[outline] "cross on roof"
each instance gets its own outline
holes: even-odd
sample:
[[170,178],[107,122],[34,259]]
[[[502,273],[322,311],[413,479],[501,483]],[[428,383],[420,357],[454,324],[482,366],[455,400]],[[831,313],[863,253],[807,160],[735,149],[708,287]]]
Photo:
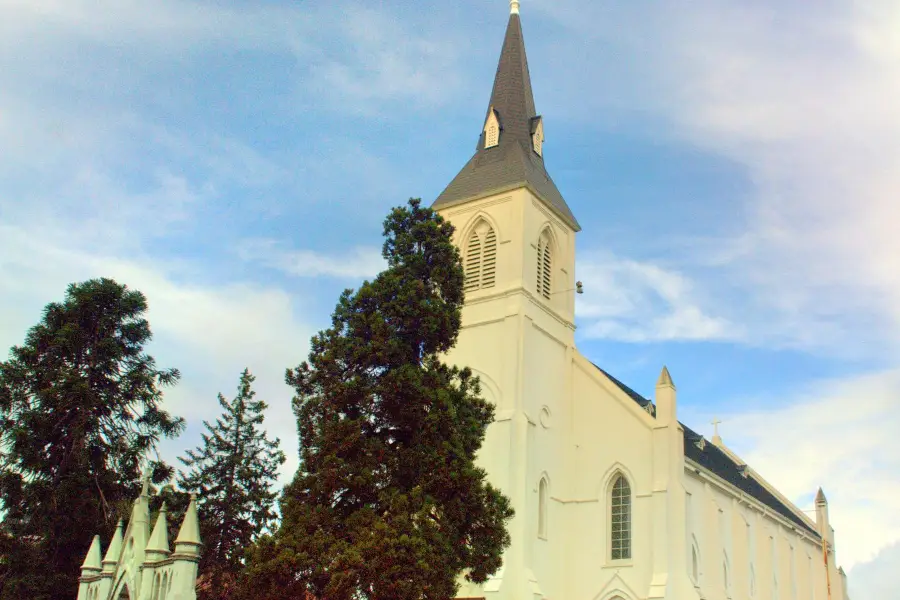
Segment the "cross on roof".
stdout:
[[719,435],[718,430],[718,425],[722,423],[721,419],[715,418],[714,418],[712,422],[710,423],[714,425],[714,435],[717,436]]

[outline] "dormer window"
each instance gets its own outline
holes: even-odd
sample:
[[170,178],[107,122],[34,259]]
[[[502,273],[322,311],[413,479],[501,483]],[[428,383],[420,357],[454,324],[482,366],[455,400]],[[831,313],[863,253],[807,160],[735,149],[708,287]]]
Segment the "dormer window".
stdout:
[[488,149],[499,145],[500,129],[500,125],[497,112],[491,107],[484,129],[484,138],[485,142],[484,147]]
[[539,116],[532,119],[531,132],[534,152],[540,156],[542,156],[542,146],[544,139],[543,127],[542,122],[542,117]]

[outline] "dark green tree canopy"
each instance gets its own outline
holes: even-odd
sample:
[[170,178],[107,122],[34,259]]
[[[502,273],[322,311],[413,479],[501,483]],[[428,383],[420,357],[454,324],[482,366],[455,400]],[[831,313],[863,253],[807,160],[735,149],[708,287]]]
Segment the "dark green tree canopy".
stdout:
[[0,537],[9,536],[12,542],[0,544],[0,593],[0,598],[70,598],[77,586],[80,565],[95,533],[110,535],[117,519],[114,507],[139,492],[142,465],[148,458],[156,481],[166,480],[173,471],[155,454],[160,438],[177,436],[185,424],[161,408],[162,387],[174,384],[180,376],[175,369],[160,370],[143,348],[151,339],[150,327],[144,316],[148,304],[143,294],[106,278],[69,285],[64,302],[47,304],[41,321],[29,331],[23,345],[12,348],[9,360],[0,364]]
[[274,505],[277,494],[273,488],[278,476],[278,470],[285,460],[285,455],[279,448],[279,439],[269,440],[262,428],[267,403],[256,398],[251,386],[255,378],[246,368],[241,376],[237,394],[232,401],[219,394],[218,401],[224,413],[212,424],[204,422],[203,444],[195,450],[187,450],[187,457],[178,459],[189,469],[179,474],[178,483],[182,490],[196,493],[201,534],[204,546],[200,564],[200,576],[207,582],[200,594],[201,598],[227,598],[226,592],[242,567],[245,549],[276,519]]
[[464,276],[458,251],[452,242],[453,226],[413,199],[408,206],[394,209],[385,221],[383,255],[389,267],[357,291],[344,291],[334,312],[332,326],[314,337],[308,361],[287,372],[286,381],[296,389],[294,404],[300,440],[300,468],[281,499],[283,520],[278,532],[255,545],[247,573],[248,597],[265,598],[303,597],[305,593],[328,600],[443,600],[454,597],[460,573],[479,584],[500,567],[502,551],[510,544],[506,524],[513,514],[508,499],[486,481],[486,473],[473,462],[495,413],[492,406],[481,398],[478,380],[468,370],[445,365],[439,357],[454,346],[460,329]]

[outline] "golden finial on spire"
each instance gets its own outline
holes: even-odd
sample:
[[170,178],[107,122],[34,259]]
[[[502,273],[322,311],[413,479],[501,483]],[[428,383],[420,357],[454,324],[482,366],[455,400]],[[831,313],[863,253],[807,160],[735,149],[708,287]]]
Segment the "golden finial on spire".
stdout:
[[519,0],[511,0],[510,3],[510,10],[511,14],[519,14],[520,3]]

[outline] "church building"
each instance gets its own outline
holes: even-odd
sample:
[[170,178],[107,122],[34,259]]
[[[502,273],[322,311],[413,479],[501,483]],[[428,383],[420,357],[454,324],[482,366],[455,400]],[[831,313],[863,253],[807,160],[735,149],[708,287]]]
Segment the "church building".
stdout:
[[151,533],[150,526],[150,510],[149,479],[145,478],[141,494],[134,503],[127,527],[120,521],[101,561],[101,536],[95,536],[82,565],[77,600],[195,600],[201,545],[196,501],[192,497],[174,543],[174,550],[169,546],[166,505],[162,505]]
[[490,427],[479,458],[491,480],[511,499],[516,515],[510,524],[511,541],[501,570],[483,586],[463,584],[458,597],[504,600],[587,600],[692,599],[847,600],[846,577],[835,561],[835,543],[824,493],[817,493],[814,521],[727,447],[717,434],[709,441],[679,421],[676,388],[670,373],[663,367],[652,399],[645,398],[579,353],[574,341],[575,295],[582,289],[575,277],[575,239],[581,226],[547,171],[543,147],[545,124],[534,104],[518,2],[513,0],[496,76],[475,154],[432,205],[454,227],[464,263],[466,299],[462,332],[448,360],[469,367],[481,378],[484,395],[496,405],[496,421]]

